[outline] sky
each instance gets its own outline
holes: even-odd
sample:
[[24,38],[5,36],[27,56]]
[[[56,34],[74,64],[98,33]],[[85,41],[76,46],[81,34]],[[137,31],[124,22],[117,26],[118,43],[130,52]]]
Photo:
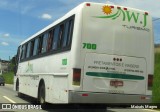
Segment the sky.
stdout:
[[160,0],[0,0],[0,59],[7,60],[11,59],[16,53],[18,47],[20,43],[32,35],[40,30],[53,22],[57,19],[61,17],[72,9],[78,5],[83,2],[91,2],[108,3],[112,4],[119,5],[136,8],[144,10],[149,11],[153,19],[154,37],[154,42],[156,43],[160,43],[160,19],[157,18],[160,18]]

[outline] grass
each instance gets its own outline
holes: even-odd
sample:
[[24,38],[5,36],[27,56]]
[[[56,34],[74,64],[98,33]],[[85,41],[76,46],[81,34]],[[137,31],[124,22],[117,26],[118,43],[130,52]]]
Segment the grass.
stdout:
[[8,84],[13,84],[14,74],[13,72],[7,72],[9,73],[4,73],[3,76],[5,80],[5,83]]
[[160,52],[156,52],[155,55],[155,66],[154,73],[153,88],[153,102],[156,103],[160,103]]
[[155,49],[155,53],[160,53],[160,47],[156,47]]

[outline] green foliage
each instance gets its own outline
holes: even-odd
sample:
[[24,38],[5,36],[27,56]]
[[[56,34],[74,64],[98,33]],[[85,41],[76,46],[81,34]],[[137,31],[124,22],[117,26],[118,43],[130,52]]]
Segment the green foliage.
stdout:
[[156,52],[158,53],[155,53],[155,66],[154,73],[153,88],[153,102],[156,103],[160,103],[160,52]]
[[14,71],[16,63],[15,60],[16,59],[15,56],[10,60],[9,71]]
[[14,74],[13,72],[10,72],[2,74],[5,80],[5,83],[8,84],[13,84]]

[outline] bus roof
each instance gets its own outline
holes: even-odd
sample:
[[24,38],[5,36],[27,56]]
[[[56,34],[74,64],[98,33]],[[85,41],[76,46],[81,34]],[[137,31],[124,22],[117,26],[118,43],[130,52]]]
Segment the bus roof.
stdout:
[[22,45],[32,39],[38,36],[47,30],[51,28],[62,21],[74,14],[76,14],[77,10],[78,9],[82,9],[84,5],[90,4],[90,5],[94,4],[95,5],[107,5],[117,7],[127,8],[128,9],[140,12],[143,12],[148,13],[148,11],[141,10],[133,8],[122,6],[110,4],[101,3],[89,2],[84,2],[82,3],[76,7],[71,10],[63,16],[52,23],[39,31],[28,38],[21,43],[20,45]]

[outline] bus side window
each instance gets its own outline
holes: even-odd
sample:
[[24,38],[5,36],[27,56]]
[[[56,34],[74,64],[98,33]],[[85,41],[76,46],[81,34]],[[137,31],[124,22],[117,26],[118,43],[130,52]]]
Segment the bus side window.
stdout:
[[23,47],[22,45],[21,52],[20,60],[22,60],[24,50],[23,52]]
[[20,52],[21,46],[19,46],[17,51],[16,60],[16,65],[18,65],[20,56]]
[[38,50],[38,54],[41,54],[42,52],[42,47],[43,39],[43,35],[39,37]]
[[54,30],[50,30],[52,31],[49,31],[48,41],[47,44],[48,42],[47,47],[47,51],[50,51],[52,47],[53,36]]
[[63,44],[62,42],[62,47],[65,48],[67,44],[67,40],[69,32],[69,22],[68,20],[65,24],[64,35]]
[[58,48],[61,48],[63,40],[64,34],[64,24],[63,24],[61,25],[60,26],[60,27],[58,39]]
[[21,59],[22,61],[25,57],[26,51],[26,46],[25,43],[22,47]]
[[15,76],[16,74],[18,69],[19,59],[21,46],[19,46],[17,52],[15,59],[14,74]]
[[39,42],[39,38],[36,38],[34,42],[33,55],[34,56],[38,54],[38,47],[39,43],[38,45]]
[[34,44],[35,40],[32,40],[31,42],[31,46],[30,50],[31,48],[30,52],[30,56],[34,56],[33,55]]
[[43,35],[42,39],[43,37],[42,49],[41,53],[45,53],[47,50],[47,44],[48,36],[48,32],[47,32]]
[[55,50],[57,49],[58,37],[60,27],[58,26],[56,26],[54,31],[54,35],[52,45],[52,49]]
[[68,48],[71,44],[73,31],[73,26],[74,28],[73,24],[73,20],[72,18],[69,22],[69,27],[68,31],[69,29],[68,34],[67,42],[67,46]]
[[31,43],[30,41],[27,45],[26,59],[27,58],[29,58],[30,54]]

